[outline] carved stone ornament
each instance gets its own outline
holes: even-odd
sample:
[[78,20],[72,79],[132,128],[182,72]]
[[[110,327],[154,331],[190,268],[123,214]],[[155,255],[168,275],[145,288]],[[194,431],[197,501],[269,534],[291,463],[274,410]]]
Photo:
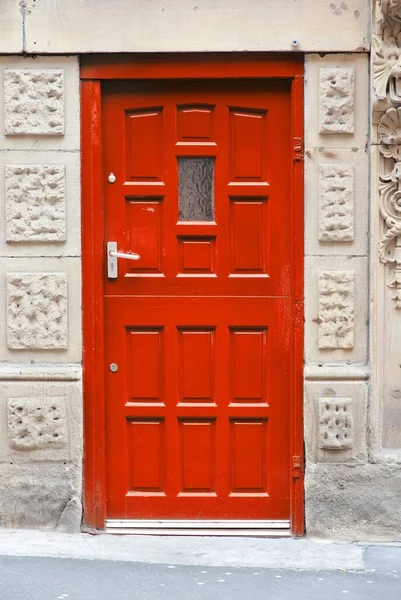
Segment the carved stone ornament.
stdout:
[[378,133],[379,149],[382,156],[379,178],[380,213],[384,223],[384,231],[379,244],[379,255],[381,262],[394,267],[394,275],[388,286],[396,291],[392,298],[397,309],[401,309],[401,0],[378,0],[376,7],[376,20],[380,37],[374,38],[374,45],[375,49],[373,67],[373,77],[375,94],[378,107],[385,110],[380,119],[378,126]]
[[64,72],[60,69],[4,69],[4,122],[6,135],[64,135]]
[[382,30],[388,27],[392,28],[396,23],[401,24],[401,0],[378,0],[377,7],[377,21],[379,26]]

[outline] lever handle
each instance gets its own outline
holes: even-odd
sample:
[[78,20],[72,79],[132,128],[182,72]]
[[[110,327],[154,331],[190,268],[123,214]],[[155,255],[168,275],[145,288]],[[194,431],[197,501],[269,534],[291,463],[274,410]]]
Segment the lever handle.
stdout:
[[131,260],[138,260],[141,258],[139,254],[135,253],[129,253],[119,252],[117,249],[117,242],[113,241],[107,243],[107,271],[109,279],[117,279],[118,273],[117,258],[123,258]]
[[125,253],[117,251],[111,250],[109,252],[109,256],[112,257],[120,258],[124,258],[132,260],[138,260],[141,258],[139,254],[133,253]]

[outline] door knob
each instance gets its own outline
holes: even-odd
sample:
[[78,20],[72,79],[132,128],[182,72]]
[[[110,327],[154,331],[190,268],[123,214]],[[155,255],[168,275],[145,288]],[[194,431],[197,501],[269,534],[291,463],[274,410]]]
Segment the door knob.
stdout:
[[141,258],[139,254],[135,253],[127,253],[121,252],[117,250],[117,242],[112,241],[107,243],[107,271],[109,279],[116,279],[118,276],[118,269],[117,262],[118,258],[123,258],[131,260],[138,260]]

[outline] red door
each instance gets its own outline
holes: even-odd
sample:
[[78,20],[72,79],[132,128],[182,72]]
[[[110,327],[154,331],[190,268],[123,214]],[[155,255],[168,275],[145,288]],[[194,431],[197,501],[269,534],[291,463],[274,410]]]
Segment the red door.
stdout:
[[107,490],[107,518],[118,519],[290,519],[290,397],[294,331],[292,313],[294,245],[291,236],[291,105],[290,84],[285,80],[258,82],[166,82],[105,85],[103,115],[105,203],[104,208],[105,242],[114,241],[120,252],[140,254],[140,260],[117,259],[118,276],[105,277],[106,444]]

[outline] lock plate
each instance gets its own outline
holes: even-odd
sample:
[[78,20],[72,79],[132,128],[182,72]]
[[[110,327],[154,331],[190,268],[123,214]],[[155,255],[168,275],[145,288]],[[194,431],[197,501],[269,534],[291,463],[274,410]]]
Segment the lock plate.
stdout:
[[118,275],[118,268],[117,264],[118,258],[115,256],[111,256],[110,253],[112,251],[117,251],[117,242],[113,241],[107,243],[107,274],[109,279],[117,279]]

